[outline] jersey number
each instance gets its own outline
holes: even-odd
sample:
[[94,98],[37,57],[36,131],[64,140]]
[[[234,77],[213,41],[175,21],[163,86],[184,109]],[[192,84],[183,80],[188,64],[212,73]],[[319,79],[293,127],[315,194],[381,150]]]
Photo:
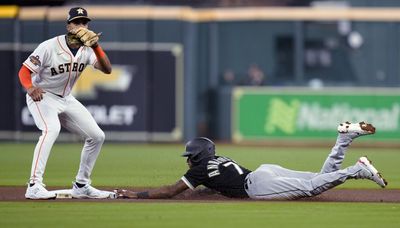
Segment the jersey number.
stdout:
[[233,167],[237,170],[240,175],[244,174],[243,173],[242,168],[241,170],[240,166],[233,162],[229,162],[222,164],[226,167],[231,166],[229,165],[233,165]]

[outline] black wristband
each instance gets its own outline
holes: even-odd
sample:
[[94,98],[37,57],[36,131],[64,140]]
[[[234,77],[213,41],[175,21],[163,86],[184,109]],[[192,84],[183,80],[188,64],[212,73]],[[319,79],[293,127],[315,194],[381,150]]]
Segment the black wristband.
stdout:
[[141,192],[137,193],[137,198],[140,199],[145,199],[149,198],[149,192],[147,191],[143,192]]

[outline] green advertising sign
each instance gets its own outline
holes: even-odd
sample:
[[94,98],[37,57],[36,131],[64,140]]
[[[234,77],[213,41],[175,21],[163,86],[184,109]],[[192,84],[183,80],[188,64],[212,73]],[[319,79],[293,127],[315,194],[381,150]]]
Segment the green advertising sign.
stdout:
[[232,136],[234,141],[239,142],[245,140],[274,139],[287,139],[291,138],[306,139],[312,139],[331,138],[336,136],[336,129],[339,123],[347,121],[354,122],[364,121],[372,123],[377,127],[377,134],[372,138],[380,140],[396,140],[400,138],[400,93],[395,90],[371,90],[353,89],[349,90],[339,89],[325,89],[316,91],[308,89],[280,88],[261,88],[239,87],[234,89],[232,99],[232,111],[233,115],[232,122]]

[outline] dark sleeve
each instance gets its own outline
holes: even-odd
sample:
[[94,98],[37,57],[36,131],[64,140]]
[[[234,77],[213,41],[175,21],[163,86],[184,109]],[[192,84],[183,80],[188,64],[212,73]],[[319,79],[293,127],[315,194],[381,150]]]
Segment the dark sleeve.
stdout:
[[186,172],[181,179],[189,188],[193,190],[194,189],[198,186],[202,184],[208,179],[206,166],[200,165],[198,166],[193,167]]

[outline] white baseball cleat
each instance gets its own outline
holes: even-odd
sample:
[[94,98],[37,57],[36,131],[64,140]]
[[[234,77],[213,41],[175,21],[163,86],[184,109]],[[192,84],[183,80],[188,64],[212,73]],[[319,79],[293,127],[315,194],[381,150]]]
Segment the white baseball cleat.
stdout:
[[339,124],[338,129],[337,127],[339,133],[344,134],[348,134],[354,137],[358,137],[359,136],[373,134],[376,132],[376,128],[371,124],[363,122],[355,123],[351,123],[347,121],[348,122],[346,122]]
[[28,199],[41,200],[39,199],[45,200],[50,199],[54,199],[56,198],[56,194],[54,192],[50,192],[46,190],[45,185],[41,183],[34,183],[34,185],[30,186],[29,182],[28,185],[25,195],[25,198]]
[[371,163],[372,163],[365,155],[364,157],[360,157],[356,165],[361,167],[362,170],[358,173],[356,178],[367,179],[369,179],[373,181],[383,188],[385,188],[386,187],[388,183],[387,182],[378,171]]
[[72,198],[85,199],[99,199],[116,198],[116,197],[115,193],[106,191],[99,190],[93,187],[89,184],[86,184],[86,185],[82,187],[78,187],[74,181],[73,186],[71,193],[72,197]]

